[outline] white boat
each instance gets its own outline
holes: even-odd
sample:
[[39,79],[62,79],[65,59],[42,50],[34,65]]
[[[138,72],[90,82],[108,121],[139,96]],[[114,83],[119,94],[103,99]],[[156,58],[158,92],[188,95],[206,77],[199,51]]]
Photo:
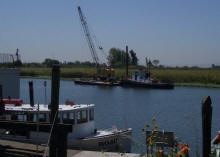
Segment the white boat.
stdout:
[[[94,150],[99,151],[103,150],[106,151],[131,152],[131,137],[132,129],[122,129],[114,128],[106,130],[95,130],[94,111],[95,104],[63,105],[59,105],[58,119],[59,123],[68,124],[72,124],[72,132],[68,134],[68,148],[72,149],[89,150]],[[22,104],[18,105],[12,104],[5,104],[5,111],[0,117],[2,119],[9,120],[13,120],[33,122],[37,122],[37,116],[39,113],[39,122],[49,122],[49,116],[50,110],[48,109],[48,105],[39,104],[39,112],[38,109],[38,105],[31,106],[30,104]],[[1,130],[0,138],[5,139],[31,143],[46,144],[48,141],[49,133],[38,132],[34,131],[19,133],[14,130]]]

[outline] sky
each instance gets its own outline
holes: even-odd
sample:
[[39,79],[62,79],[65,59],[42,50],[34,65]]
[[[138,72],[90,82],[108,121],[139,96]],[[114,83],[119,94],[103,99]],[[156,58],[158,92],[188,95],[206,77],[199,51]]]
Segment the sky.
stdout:
[[[107,54],[110,48],[114,47],[124,49],[126,45],[135,51],[139,59],[140,64],[145,64],[145,56],[154,59],[158,59],[162,65],[171,66],[209,66],[212,64],[220,64],[220,0],[0,0],[0,53],[15,53],[19,47],[21,56],[22,62],[43,62],[45,58],[49,58],[56,59],[60,61],[92,61],[92,59],[78,15],[77,6],[80,6],[86,18],[93,37],[101,44]],[[97,54],[102,62],[106,62],[105,55],[97,50]]]

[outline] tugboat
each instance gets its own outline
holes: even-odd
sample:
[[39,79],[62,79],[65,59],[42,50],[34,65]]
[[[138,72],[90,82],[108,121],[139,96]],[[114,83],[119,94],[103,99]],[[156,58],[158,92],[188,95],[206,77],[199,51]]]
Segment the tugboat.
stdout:
[[120,85],[126,87],[126,86],[129,87],[141,87],[145,88],[160,89],[173,89],[174,87],[175,86],[171,83],[163,83],[156,80],[151,79],[150,74],[150,72],[148,72],[141,70],[136,70],[134,71],[133,72],[132,77],[130,80],[129,78],[127,79],[121,80]]

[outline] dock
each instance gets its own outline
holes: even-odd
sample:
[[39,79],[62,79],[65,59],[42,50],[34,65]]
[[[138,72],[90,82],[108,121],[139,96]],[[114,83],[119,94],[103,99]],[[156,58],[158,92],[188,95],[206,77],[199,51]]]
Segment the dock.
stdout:
[[[46,151],[46,156],[49,156],[49,148],[45,146],[39,145],[38,148],[38,152],[37,150],[37,146],[33,144],[24,143],[20,142],[5,140],[0,140],[0,144],[1,156],[5,157],[11,155],[9,156],[16,157],[23,157],[27,156],[42,157]],[[129,157],[140,157],[140,155],[139,154],[129,153],[121,154],[123,153],[111,152],[104,152],[94,151],[76,150],[68,149],[67,152],[67,157],[122,157],[120,156]]]

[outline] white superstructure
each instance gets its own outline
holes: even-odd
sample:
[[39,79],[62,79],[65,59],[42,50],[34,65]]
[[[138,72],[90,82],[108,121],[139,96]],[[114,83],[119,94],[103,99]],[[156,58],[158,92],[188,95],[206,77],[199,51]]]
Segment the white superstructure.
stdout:
[[[130,152],[131,148],[131,129],[127,129],[123,130],[115,128],[107,130],[95,130],[94,113],[95,104],[77,104],[75,105],[59,105],[59,110],[57,115],[59,123],[66,124],[72,124],[72,132],[68,134],[68,147],[75,149],[96,150],[117,151],[123,151]],[[22,104],[18,105],[10,104],[5,104],[5,110],[4,114],[0,115],[0,119],[12,120],[32,122],[49,122],[50,110],[48,109],[48,105],[39,104],[39,112],[38,109],[38,105],[34,105],[33,107],[29,104]],[[3,138],[21,141],[33,143],[37,143],[46,144],[48,141],[49,133],[40,132],[32,131],[26,131],[17,133],[16,130],[11,131],[5,130],[5,134],[1,134],[0,137]]]
[[150,82],[150,73],[142,70],[135,70],[134,72],[133,70],[132,79],[133,81],[142,82],[146,82],[146,83]]

